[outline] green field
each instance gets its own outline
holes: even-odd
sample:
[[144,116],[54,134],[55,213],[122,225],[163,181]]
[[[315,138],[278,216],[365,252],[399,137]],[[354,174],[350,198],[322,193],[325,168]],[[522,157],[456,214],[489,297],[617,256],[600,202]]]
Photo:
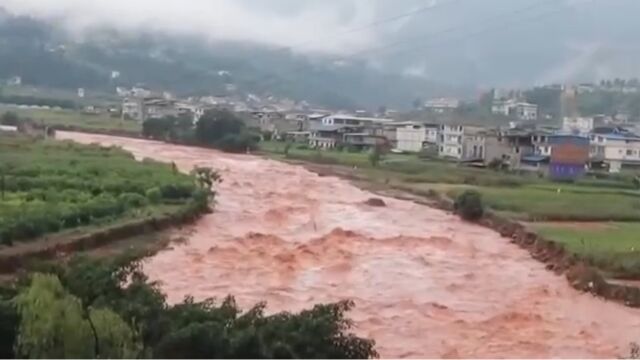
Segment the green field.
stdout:
[[197,189],[192,177],[174,170],[169,165],[151,161],[137,162],[132,155],[118,148],[105,148],[94,145],[85,145],[49,140],[38,140],[17,135],[0,135],[0,244],[10,245],[15,242],[29,241],[44,235],[80,228],[88,228],[120,220],[147,216],[154,213],[163,213],[175,207],[190,204]]
[[35,123],[50,126],[73,127],[80,129],[95,130],[118,130],[139,133],[141,130],[141,124],[136,121],[126,120],[122,120],[119,118],[114,118],[107,114],[96,114],[98,115],[86,114],[77,110],[55,110],[33,109],[25,109],[7,106],[0,106],[0,113],[4,113],[10,111],[16,113],[21,118],[33,120]]
[[[573,186],[563,184],[554,186],[533,186],[527,185],[513,188],[483,187],[474,187],[482,194],[485,204],[493,210],[510,213],[522,220],[534,221],[640,221],[640,192],[631,191]],[[454,188],[447,191],[449,197],[454,198],[464,190]]]
[[542,235],[563,245],[568,250],[592,261],[596,264],[605,269],[628,276],[640,276],[640,223],[602,222],[598,223],[539,223],[529,225]]

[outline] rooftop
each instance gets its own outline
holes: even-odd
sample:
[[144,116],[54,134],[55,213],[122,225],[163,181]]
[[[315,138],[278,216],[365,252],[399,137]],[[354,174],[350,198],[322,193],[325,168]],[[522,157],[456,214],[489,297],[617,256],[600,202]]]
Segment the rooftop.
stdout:
[[383,118],[361,117],[348,115],[331,115],[327,116],[335,119],[354,120],[360,121],[379,122],[392,122],[395,120],[391,119]]
[[316,124],[312,124],[310,127],[310,131],[336,131],[345,128],[349,128],[353,126],[351,126],[342,124],[332,125]]

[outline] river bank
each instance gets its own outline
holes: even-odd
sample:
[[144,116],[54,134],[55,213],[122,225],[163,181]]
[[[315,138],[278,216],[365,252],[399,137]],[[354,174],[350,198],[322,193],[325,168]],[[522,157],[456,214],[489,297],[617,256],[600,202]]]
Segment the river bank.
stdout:
[[[608,280],[589,259],[582,258],[565,250],[561,245],[539,234],[524,223],[510,219],[495,212],[488,211],[484,218],[477,223],[496,231],[504,238],[526,250],[530,253],[531,257],[545,264],[546,268],[556,274],[565,276],[570,285],[577,290],[586,292],[607,300],[615,301],[630,307],[640,307],[640,287],[627,285],[617,279]],[[303,166],[310,171],[321,176],[335,176],[349,181],[360,188],[382,196],[411,201],[424,205],[438,208],[449,212],[453,211],[453,201],[435,191],[426,192],[414,191],[410,188],[372,181],[370,177],[361,174],[355,169],[338,165],[316,164],[298,160],[289,160],[287,163]],[[621,280],[628,280],[622,276]]]
[[[38,261],[51,260],[68,256],[78,252],[84,252],[106,246],[138,236],[149,234],[194,223],[198,219],[207,211],[198,204],[191,203],[181,206],[177,206],[163,214],[147,216],[137,219],[117,222],[102,226],[96,226],[90,229],[80,229],[47,236],[27,243],[22,243],[8,247],[0,248],[0,274],[11,274],[21,269],[26,268]],[[137,256],[141,258],[150,255],[144,247]],[[153,244],[149,244],[149,249],[154,248]]]
[[[351,299],[357,306],[351,314],[357,333],[375,339],[382,357],[617,357],[628,353],[628,344],[636,340],[634,329],[639,328],[638,311],[576,291],[562,278],[547,270],[545,265],[532,259],[530,254],[491,229],[462,221],[452,214],[418,203],[362,190],[332,175],[320,176],[301,167],[253,156],[226,154],[211,150],[185,147],[155,142],[93,135],[65,134],[69,139],[121,146],[139,158],[150,157],[163,161],[173,161],[182,170],[205,165],[220,170],[225,182],[220,184],[215,213],[206,215],[193,225],[185,227],[185,241],[161,251],[143,262],[144,271],[153,280],[160,281],[171,302],[177,302],[189,295],[199,299],[233,294],[241,307],[246,308],[260,301],[267,301],[269,313],[284,310],[294,311],[319,303]],[[387,206],[377,208],[366,203],[371,197],[380,197]]]

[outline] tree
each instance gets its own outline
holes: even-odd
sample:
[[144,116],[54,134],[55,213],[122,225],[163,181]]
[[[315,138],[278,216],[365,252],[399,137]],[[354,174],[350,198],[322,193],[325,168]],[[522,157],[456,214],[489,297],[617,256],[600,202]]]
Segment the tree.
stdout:
[[482,202],[481,195],[477,191],[471,190],[466,190],[461,194],[457,197],[454,203],[454,208],[455,212],[461,216],[465,220],[470,221],[474,221],[479,219],[483,216],[484,212],[484,207]]
[[214,184],[218,183],[222,181],[220,174],[216,171],[210,168],[204,167],[197,167],[192,170],[191,174],[195,177],[198,186],[203,195],[206,199],[207,205],[214,199],[216,193],[212,188]]
[[198,303],[189,298],[183,303],[175,306],[169,312],[172,319],[170,329],[155,349],[153,357],[166,358],[350,358],[355,359],[377,357],[373,341],[359,338],[349,333],[352,323],[345,318],[345,313],[353,307],[353,303],[347,301],[335,304],[319,305],[298,314],[282,313],[270,316],[264,316],[265,304],[260,304],[241,315],[233,298],[229,297],[218,306],[212,298]]
[[146,119],[142,125],[142,134],[146,137],[158,140],[167,140],[169,131],[171,130],[171,120],[167,118],[161,118],[155,119]]
[[194,134],[194,129],[193,118],[187,114],[171,118],[171,128],[169,132],[168,136],[171,141],[184,142],[192,142]]
[[369,161],[371,165],[371,166],[376,167],[378,166],[380,161],[382,157],[382,150],[380,146],[376,144],[371,150],[369,156]]
[[195,177],[197,184],[201,189],[210,190],[215,183],[221,182],[221,178],[220,174],[216,171],[210,168],[206,167],[197,167],[192,170],[191,174]]
[[0,359],[7,359],[17,357],[14,353],[13,348],[18,332],[19,319],[15,306],[10,300],[6,299],[2,296],[0,296]]
[[143,348],[140,337],[129,326],[123,319],[111,310],[102,308],[104,309],[91,309],[89,314],[90,318],[90,322],[94,327],[98,342],[98,349],[99,358],[136,358],[140,356]]
[[21,292],[16,298],[16,302],[20,319],[19,334],[16,343],[16,355],[31,358],[90,358],[94,356],[94,339],[89,323],[83,317],[82,306],[78,298],[70,295],[66,292],[55,275],[34,274],[30,286]]
[[[264,314],[265,304],[261,303],[242,313],[232,296],[220,302],[210,299],[198,302],[191,298],[170,307],[155,283],[149,283],[138,264],[127,257],[110,260],[93,260],[82,256],[71,260],[65,268],[57,266],[49,270],[59,274],[61,281],[54,275],[35,274],[30,285],[19,294],[18,301],[21,316],[20,337],[17,355],[30,357],[39,356],[61,356],[115,358],[143,356],[157,358],[368,358],[377,356],[374,341],[358,337],[350,333],[352,324],[346,317],[346,313],[353,308],[353,303],[348,301],[335,304],[319,305],[299,313],[281,313],[268,316]],[[89,317],[83,317],[82,302],[89,308]],[[96,336],[91,336],[90,323],[94,328]],[[58,311],[63,304],[65,312]],[[70,330],[66,334],[58,329]],[[139,329],[139,334],[131,329]]]
[[525,101],[539,106],[539,112],[542,114],[548,114],[555,118],[559,118],[561,115],[561,90],[547,87],[538,87],[531,89],[524,92]]
[[207,110],[199,120],[196,126],[196,138],[201,144],[208,145],[214,145],[226,136],[231,135],[238,135],[245,130],[245,124],[237,117],[232,113],[226,110]]
[[0,119],[0,124],[4,125],[13,126],[18,126],[20,121],[18,114],[14,112],[9,111],[4,113]]
[[181,116],[168,116],[160,118],[147,119],[143,122],[142,129],[142,134],[146,137],[158,140],[180,142],[192,142],[193,133],[193,122],[190,116],[183,115]]
[[284,156],[288,158],[289,157],[289,153],[292,145],[292,143],[291,141],[287,141],[285,144],[283,151]]

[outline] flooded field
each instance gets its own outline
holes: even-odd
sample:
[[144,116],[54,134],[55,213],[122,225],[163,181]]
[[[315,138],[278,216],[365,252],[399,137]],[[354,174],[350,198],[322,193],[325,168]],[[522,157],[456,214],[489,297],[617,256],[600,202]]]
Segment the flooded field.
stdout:
[[145,270],[153,280],[160,280],[171,301],[178,301],[189,294],[199,298],[234,295],[243,307],[267,300],[269,311],[299,310],[317,303],[353,299],[357,307],[351,314],[358,334],[374,338],[382,357],[614,357],[627,354],[630,341],[640,340],[640,311],[578,293],[569,287],[565,279],[547,271],[524,251],[489,229],[466,223],[443,211],[406,201],[384,198],[387,207],[370,207],[364,201],[375,196],[337,178],[319,176],[299,167],[253,156],[224,154],[216,151],[115,137],[58,132],[58,138],[122,146],[140,158],[148,157],[177,164],[180,169],[188,171],[197,165],[213,167],[221,172],[224,181],[218,187],[216,210],[185,231],[188,242],[163,251],[145,261]]

